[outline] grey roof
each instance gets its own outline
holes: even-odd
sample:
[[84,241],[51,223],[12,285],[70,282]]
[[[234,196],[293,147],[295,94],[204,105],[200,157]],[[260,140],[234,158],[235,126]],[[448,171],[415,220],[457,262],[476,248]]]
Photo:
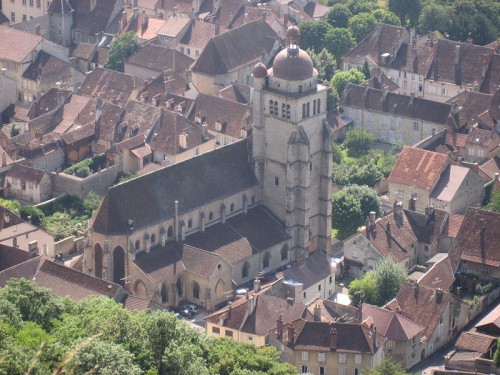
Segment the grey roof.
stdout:
[[243,140],[148,174],[116,186],[109,189],[97,213],[92,227],[94,231],[105,234],[123,234],[128,232],[128,220],[134,220],[134,228],[143,228],[155,223],[171,218],[174,214],[174,202],[179,201],[179,212],[183,213],[201,206],[207,203],[247,189],[258,184],[251,165],[249,143]]
[[315,251],[308,256],[305,260],[282,272],[285,280],[291,280],[304,284],[304,290],[327,277],[335,272],[326,254],[320,251]]

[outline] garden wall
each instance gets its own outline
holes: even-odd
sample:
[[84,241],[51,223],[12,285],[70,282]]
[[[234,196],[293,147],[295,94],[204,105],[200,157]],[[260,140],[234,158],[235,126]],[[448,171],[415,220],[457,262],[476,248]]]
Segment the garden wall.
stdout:
[[107,189],[112,185],[120,171],[119,165],[113,165],[109,167],[93,174],[85,178],[80,178],[73,175],[62,173],[51,173],[52,187],[54,195],[63,194],[68,194],[77,196],[83,199],[92,191],[102,196],[106,193]]

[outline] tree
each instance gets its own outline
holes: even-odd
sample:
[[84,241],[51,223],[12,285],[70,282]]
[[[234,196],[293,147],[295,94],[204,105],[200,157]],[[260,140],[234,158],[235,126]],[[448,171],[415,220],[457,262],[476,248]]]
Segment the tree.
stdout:
[[448,7],[442,4],[431,2],[426,4],[423,8],[421,13],[419,17],[419,32],[425,34],[432,31],[438,31],[444,33],[448,31],[450,24],[452,16],[452,10]]
[[373,188],[383,176],[383,174],[377,165],[372,161],[363,158],[356,162],[345,162],[341,164],[335,164],[333,170],[333,181],[338,184],[345,185],[350,185],[354,184],[359,185],[366,185]]
[[382,258],[377,264],[375,268],[375,281],[378,294],[378,302],[380,305],[384,305],[396,296],[399,290],[406,279],[407,275],[407,271],[400,264],[396,263],[390,258]]
[[326,81],[330,80],[335,72],[335,60],[332,54],[324,47],[318,55],[314,50],[307,50],[313,62],[314,67],[318,70],[318,78]]
[[336,90],[339,96],[342,96],[345,88],[348,82],[355,84],[360,84],[366,81],[364,74],[360,72],[356,69],[351,69],[347,71],[337,71],[332,78],[330,82],[332,87]]
[[355,44],[355,41],[351,33],[348,29],[340,28],[330,28],[324,37],[325,48],[334,56],[337,63],[337,69],[341,68],[342,57],[346,55]]
[[358,43],[366,37],[375,27],[378,23],[377,19],[373,15],[369,13],[359,13],[351,18],[349,21],[349,27],[354,37]]
[[18,135],[19,135],[20,131],[20,129],[15,127],[15,125],[13,125],[10,130],[10,137],[14,137]]
[[338,109],[340,99],[337,90],[331,85],[331,81],[327,83],[328,88],[327,95],[327,111],[334,111]]
[[45,217],[45,216],[42,210],[37,207],[27,205],[20,208],[20,217],[24,220],[31,220],[31,223],[37,226],[40,226],[42,221]]
[[324,47],[324,38],[328,31],[332,27],[325,21],[302,21],[299,26],[300,32],[300,36],[301,48],[305,50],[309,49],[313,49],[315,51],[321,51]]
[[84,200],[83,205],[85,215],[86,215],[90,218],[98,208],[102,201],[102,198],[97,194],[93,191],[91,191]]
[[18,216],[20,215],[20,204],[19,202],[15,200],[11,200],[0,198],[0,206],[4,207],[8,210],[14,214]]
[[488,210],[489,210],[500,213],[500,190],[493,194],[491,199],[489,203],[485,208]]
[[377,304],[377,294],[375,278],[375,273],[372,271],[368,271],[370,272],[365,273],[362,278],[352,280],[349,285],[349,295],[354,305],[358,306],[361,301],[371,304]]
[[407,26],[407,20],[410,26],[415,26],[416,24],[422,8],[421,0],[388,0],[388,6],[389,10],[398,16],[400,20],[402,26]]
[[388,9],[377,9],[371,12],[371,14],[380,22],[396,26],[401,26],[401,22],[397,15],[392,12],[387,10]]
[[374,10],[378,7],[376,3],[372,1],[368,0],[349,0],[347,4],[348,7],[354,16],[355,15],[362,13],[368,13]]
[[109,69],[118,71],[123,72],[124,68],[124,64],[125,60],[139,49],[138,44],[138,39],[136,35],[130,31],[125,34],[115,37],[111,43],[109,49],[109,57],[105,67]]
[[496,365],[499,366],[500,364],[500,338],[498,338],[497,341],[497,345],[496,350],[494,354],[493,360]]
[[349,8],[344,4],[336,4],[332,6],[327,14],[326,18],[328,22],[332,27],[339,28],[347,28],[349,20],[353,15]]
[[364,75],[367,80],[370,79],[370,71],[369,67],[368,62],[369,61],[365,60],[362,70],[363,75]]
[[374,137],[368,130],[361,128],[352,128],[347,132],[345,137],[344,144],[348,149],[349,154],[354,155],[358,155],[364,151],[368,150],[375,141]]
[[362,371],[362,375],[410,375],[404,371],[400,364],[389,359],[384,359],[384,361],[379,365],[371,369],[367,369]]
[[342,159],[343,159],[341,146],[338,143],[334,142],[332,144],[332,159],[333,163],[340,164],[342,163]]
[[380,200],[374,190],[366,186],[350,185],[333,195],[333,227],[339,230],[343,236],[353,234],[365,221],[365,219],[371,211],[375,211],[378,215],[380,212]]

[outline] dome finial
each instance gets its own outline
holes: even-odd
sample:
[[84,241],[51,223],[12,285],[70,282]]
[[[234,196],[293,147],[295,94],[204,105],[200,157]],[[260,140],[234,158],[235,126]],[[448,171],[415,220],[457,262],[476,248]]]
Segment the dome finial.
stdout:
[[300,44],[300,32],[298,28],[296,26],[292,25],[287,30],[287,47],[290,48],[299,48]]

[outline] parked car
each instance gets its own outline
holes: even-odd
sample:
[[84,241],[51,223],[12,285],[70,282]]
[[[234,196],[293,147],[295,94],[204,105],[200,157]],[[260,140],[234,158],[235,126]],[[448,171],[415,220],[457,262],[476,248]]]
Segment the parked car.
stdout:
[[189,319],[193,318],[195,314],[190,310],[190,309],[186,308],[179,311],[179,315],[182,317]]
[[188,304],[184,306],[186,307],[184,308],[188,309],[194,313],[192,314],[197,314],[199,311],[199,306],[198,306],[195,304]]

